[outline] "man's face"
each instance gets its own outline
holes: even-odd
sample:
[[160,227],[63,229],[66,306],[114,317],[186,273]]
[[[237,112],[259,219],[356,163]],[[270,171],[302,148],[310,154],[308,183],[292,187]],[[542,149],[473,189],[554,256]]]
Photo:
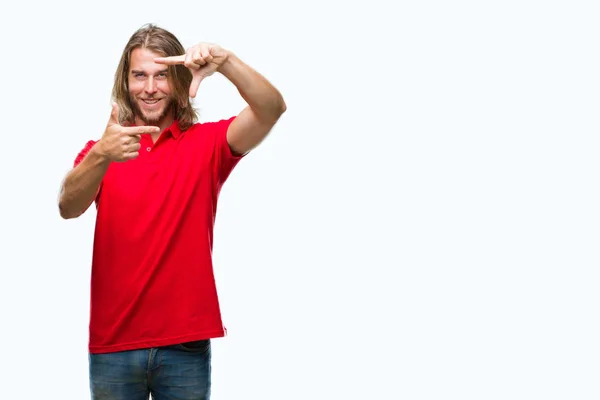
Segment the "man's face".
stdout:
[[136,117],[142,121],[147,125],[160,126],[163,121],[167,118],[172,119],[171,108],[172,98],[171,96],[172,92],[167,77],[168,67],[154,62],[154,57],[161,57],[161,55],[144,48],[137,48],[132,51],[130,59],[130,69],[128,73],[129,96]]

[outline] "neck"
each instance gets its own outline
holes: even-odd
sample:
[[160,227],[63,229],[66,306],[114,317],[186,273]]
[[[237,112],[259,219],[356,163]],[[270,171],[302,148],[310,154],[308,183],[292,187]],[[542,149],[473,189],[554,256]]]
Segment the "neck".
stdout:
[[152,121],[149,123],[147,123],[136,116],[135,119],[135,124],[138,126],[143,126],[148,125],[153,126],[157,126],[160,128],[160,132],[151,134],[152,140],[156,141],[163,131],[168,128],[174,123],[174,118],[171,111],[168,114],[164,116],[158,121]]

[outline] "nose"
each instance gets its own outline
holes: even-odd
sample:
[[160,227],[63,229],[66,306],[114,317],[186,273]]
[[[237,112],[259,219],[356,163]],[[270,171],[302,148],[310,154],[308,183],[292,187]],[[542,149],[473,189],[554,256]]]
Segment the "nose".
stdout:
[[157,86],[155,81],[152,76],[148,78],[145,90],[146,93],[151,94],[155,93],[157,90]]

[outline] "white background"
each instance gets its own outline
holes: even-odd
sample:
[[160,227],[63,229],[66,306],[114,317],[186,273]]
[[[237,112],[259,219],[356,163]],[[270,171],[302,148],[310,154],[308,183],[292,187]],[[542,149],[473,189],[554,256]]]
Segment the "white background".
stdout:
[[[85,141],[100,137],[109,116],[112,80],[122,49],[135,28],[152,21],[176,34],[186,47],[207,40],[230,49],[272,81],[283,93],[289,109],[266,141],[235,168],[221,195],[215,235],[215,267],[223,314],[230,335],[213,341],[213,399],[503,399],[600,399],[599,244],[600,239],[598,130],[599,90],[598,12],[591,1],[471,1],[351,2],[317,1],[285,2],[265,1],[203,2],[19,2],[1,12],[2,58],[2,108],[0,246],[0,387],[6,399],[89,399],[87,353],[89,281],[95,209],[76,220],[62,221],[56,208],[59,185]],[[217,74],[202,83],[196,103],[204,122],[237,114],[244,105],[233,85]]]

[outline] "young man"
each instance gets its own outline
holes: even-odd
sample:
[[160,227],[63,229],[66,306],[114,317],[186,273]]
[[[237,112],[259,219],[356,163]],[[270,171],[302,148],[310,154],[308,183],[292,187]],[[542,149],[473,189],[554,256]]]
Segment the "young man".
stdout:
[[[268,81],[230,52],[215,44],[201,43],[185,50],[173,33],[149,24],[133,34],[126,46],[116,72],[113,90],[114,103],[106,129],[99,139],[89,141],[75,159],[74,167],[65,178],[59,202],[60,215],[66,219],[80,217],[95,201],[97,214],[92,263],[89,338],[90,388],[93,399],[148,400],[150,393],[155,400],[178,399],[210,399],[210,339],[224,336],[211,259],[214,220],[220,189],[237,163],[266,137],[286,109],[282,96]],[[221,73],[235,85],[248,106],[236,116],[215,122],[199,123],[190,101],[196,94],[202,80],[216,72]]]

